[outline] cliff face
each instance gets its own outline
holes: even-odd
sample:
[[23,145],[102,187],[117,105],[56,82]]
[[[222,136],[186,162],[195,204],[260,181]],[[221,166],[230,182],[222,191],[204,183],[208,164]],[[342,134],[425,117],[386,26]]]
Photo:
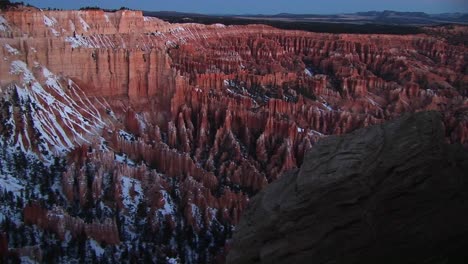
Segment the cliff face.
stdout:
[[[322,34],[280,30],[262,25],[237,26],[186,24],[170,24],[156,18],[144,17],[140,11],[45,11],[24,8],[0,13],[0,83],[2,98],[0,102],[0,134],[8,151],[0,153],[12,167],[29,170],[40,161],[45,163],[51,175],[47,182],[54,191],[52,196],[39,193],[30,183],[29,174],[19,177],[19,190],[34,189],[31,200],[45,200],[35,205],[48,214],[56,206],[70,222],[76,223],[66,230],[56,230],[49,218],[43,217],[44,224],[40,226],[65,238],[67,231],[81,238],[84,234],[99,240],[104,235],[89,235],[83,227],[91,223],[107,225],[106,229],[113,230],[113,220],[119,232],[120,253],[126,252],[124,248],[139,248],[130,242],[137,233],[148,248],[159,247],[154,259],[178,257],[184,262],[209,262],[223,257],[225,241],[247,205],[249,198],[287,171],[301,166],[305,154],[321,138],[335,134],[339,135],[395,118],[406,112],[437,110],[443,115],[445,139],[468,146],[468,119],[466,46],[452,44],[447,39],[425,35],[410,36]],[[3,166],[1,173],[10,175],[13,170]],[[67,163],[60,167],[59,159]]]
[[447,145],[444,140],[441,117],[433,112],[411,114],[386,124],[359,130],[344,136],[332,136],[322,140],[307,154],[302,167],[268,186],[254,198],[237,228],[228,258],[228,263],[374,263],[438,263],[442,261],[449,263],[463,263],[467,256],[464,249],[468,244],[468,215],[464,209],[467,198],[468,180],[466,176],[468,169],[468,153],[459,145]]

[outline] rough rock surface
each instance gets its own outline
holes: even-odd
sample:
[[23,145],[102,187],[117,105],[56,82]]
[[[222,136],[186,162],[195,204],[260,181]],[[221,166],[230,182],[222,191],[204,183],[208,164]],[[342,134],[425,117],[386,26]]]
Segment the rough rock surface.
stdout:
[[252,200],[234,235],[232,248],[228,256],[228,263],[466,263],[468,240],[468,153],[459,145],[450,145],[444,142],[441,118],[436,112],[424,112],[405,116],[395,121],[359,130],[345,136],[332,136],[320,141],[306,156],[302,167],[268,186]]

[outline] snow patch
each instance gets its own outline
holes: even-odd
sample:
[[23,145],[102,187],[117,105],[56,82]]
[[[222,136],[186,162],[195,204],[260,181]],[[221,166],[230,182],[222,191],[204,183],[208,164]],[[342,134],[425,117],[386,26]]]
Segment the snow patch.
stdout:
[[57,37],[60,36],[60,33],[54,29],[52,28],[50,29],[53,35]]
[[53,18],[50,18],[45,15],[43,16],[44,20],[44,24],[48,27],[53,27],[57,22],[57,20],[56,19],[52,17]]
[[169,264],[178,264],[181,263],[177,260],[179,259],[166,257],[166,263]]
[[97,257],[101,257],[105,252],[105,251],[98,242],[92,239],[90,239],[89,242],[89,244],[91,248],[95,253]]
[[164,37],[165,36],[164,33],[157,31],[153,32],[150,33],[155,36]]
[[178,45],[173,41],[169,40],[167,41],[166,41],[165,45],[168,47],[175,47]]
[[93,46],[90,41],[86,38],[80,35],[76,35],[75,37],[67,37],[66,36],[65,41],[70,43],[73,49],[74,48],[82,47],[89,48],[93,48]]
[[316,135],[314,136],[318,136],[322,137],[325,136],[325,135],[315,130],[310,130],[308,134],[312,136]]
[[335,110],[326,102],[322,102],[322,104],[321,102],[322,106],[326,108],[327,110],[331,111]]
[[20,53],[19,51],[8,44],[5,44],[4,46],[10,54],[15,55],[19,55]]
[[136,118],[138,122],[140,130],[143,131],[145,131],[147,128],[147,121],[146,123],[145,119],[143,115],[139,113],[140,114],[136,114]]
[[121,137],[125,140],[129,141],[133,141],[135,140],[135,136],[134,135],[123,130],[119,130],[119,132],[118,132],[120,137]]
[[374,106],[380,107],[380,105],[371,98],[367,96],[366,95],[366,99]]
[[38,262],[37,263],[34,259],[33,261],[29,256],[21,256],[20,259],[20,263],[25,264],[37,264]]
[[21,191],[25,189],[24,184],[23,182],[22,182],[18,179],[14,177],[8,176],[4,176],[0,175],[0,191],[12,192],[15,196],[19,196]]
[[164,202],[164,207],[157,210],[156,213],[156,214],[160,213],[164,216],[168,215],[172,215],[175,213],[172,199],[171,198],[167,192],[163,190],[161,190],[160,193],[162,194]]
[[[43,74],[46,79],[46,83],[49,87],[53,88],[55,92],[56,92],[61,96],[66,96],[66,95],[58,81],[57,77],[51,73],[48,69],[44,67],[42,70],[43,70]],[[65,109],[66,111],[68,109],[69,110],[64,112],[69,113],[71,112],[70,107],[66,106],[65,105]]]
[[79,15],[79,20],[81,24],[84,31],[87,32],[90,28],[90,27],[84,19],[80,16]]
[[6,20],[3,16],[0,15],[0,31],[7,31],[9,28],[9,26]]
[[192,203],[191,205],[190,203],[191,208],[191,212],[193,217],[195,220],[198,226],[202,226],[201,212],[200,208],[196,205]]
[[109,16],[106,14],[104,14],[105,21],[108,23],[110,22]]
[[101,138],[100,143],[100,150],[104,151],[106,152],[111,150],[109,149],[107,141],[106,142],[104,138]]
[[17,75],[21,74],[23,75],[23,79],[25,83],[28,83],[32,81],[35,81],[35,79],[33,75],[29,69],[28,69],[26,64],[22,61],[16,60],[11,63],[11,69],[10,73]]
[[305,68],[304,72],[307,76],[312,77],[313,75],[313,73],[307,68]]
[[119,155],[121,154],[115,154],[115,161],[120,163],[125,164],[132,166],[135,166],[135,162],[127,158],[129,157],[125,154]]
[[185,31],[185,28],[184,28],[180,26],[178,27],[176,27],[169,30],[170,33],[179,33]]

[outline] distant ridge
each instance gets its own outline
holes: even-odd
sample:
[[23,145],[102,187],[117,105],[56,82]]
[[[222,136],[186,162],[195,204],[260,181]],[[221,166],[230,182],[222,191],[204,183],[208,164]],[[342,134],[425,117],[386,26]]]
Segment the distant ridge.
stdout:
[[446,24],[468,24],[468,14],[464,13],[451,13],[429,14],[422,12],[405,12],[388,10],[382,11],[369,11],[352,13],[332,14],[304,14],[282,13],[267,15],[269,14],[211,14],[189,13],[173,11],[145,11],[145,15],[165,18],[169,17],[176,18],[200,18],[217,17],[241,19],[262,20],[270,20],[294,22],[309,22],[332,23],[361,24],[378,24],[391,25],[414,26],[422,26]]

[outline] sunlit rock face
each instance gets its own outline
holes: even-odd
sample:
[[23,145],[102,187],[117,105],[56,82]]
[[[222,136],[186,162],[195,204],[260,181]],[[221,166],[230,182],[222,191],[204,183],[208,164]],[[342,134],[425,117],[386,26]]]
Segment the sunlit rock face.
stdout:
[[[93,258],[111,259],[111,255],[126,259],[179,261],[189,263],[222,261],[228,247],[226,243],[248,203],[250,197],[289,170],[301,166],[305,153],[323,137],[342,134],[398,117],[403,113],[432,110],[442,113],[446,141],[468,145],[467,48],[444,39],[422,34],[413,36],[322,34],[281,30],[261,25],[237,26],[186,24],[170,24],[156,18],[144,17],[140,11],[41,11],[31,7],[0,12],[0,107],[1,157],[0,182],[4,200],[22,200],[15,209],[3,205],[0,219],[9,219],[20,227],[27,223],[21,232],[36,239],[18,240],[11,231],[5,230],[11,255],[20,255],[29,251],[19,249],[39,245],[43,258],[61,259],[38,241],[52,241],[53,235],[63,242],[60,255],[70,259]],[[91,255],[74,252],[73,237]],[[457,32],[442,31],[448,36]],[[63,223],[59,229],[54,223]]]

